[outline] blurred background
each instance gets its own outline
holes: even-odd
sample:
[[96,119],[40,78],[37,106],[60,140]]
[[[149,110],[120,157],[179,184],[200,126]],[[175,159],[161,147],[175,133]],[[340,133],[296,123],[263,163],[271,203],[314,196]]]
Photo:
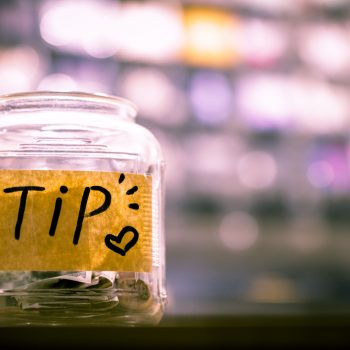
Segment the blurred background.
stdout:
[[350,313],[350,139],[350,2],[346,0],[196,0],[170,1],[65,0],[55,1],[27,0],[2,0],[0,4],[0,94],[31,90],[77,90],[117,95],[133,100],[139,107],[138,122],[151,130],[162,144],[167,163],[166,219],[168,315],[213,315]]

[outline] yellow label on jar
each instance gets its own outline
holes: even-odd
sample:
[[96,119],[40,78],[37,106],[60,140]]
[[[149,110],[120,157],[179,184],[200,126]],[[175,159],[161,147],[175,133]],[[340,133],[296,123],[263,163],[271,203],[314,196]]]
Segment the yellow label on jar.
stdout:
[[101,270],[150,272],[152,263],[152,181],[151,176],[130,173],[56,170],[0,170],[0,270],[45,270],[49,271],[60,270]]

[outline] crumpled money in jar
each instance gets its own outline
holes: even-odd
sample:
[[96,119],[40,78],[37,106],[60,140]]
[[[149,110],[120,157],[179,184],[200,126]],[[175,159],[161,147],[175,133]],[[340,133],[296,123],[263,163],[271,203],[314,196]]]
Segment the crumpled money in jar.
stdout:
[[0,279],[3,287],[0,291],[0,294],[10,295],[15,298],[17,305],[23,310],[68,309],[90,309],[103,311],[112,309],[118,307],[125,309],[138,310],[143,310],[152,304],[153,301],[148,284],[141,279],[137,279],[134,273],[121,273],[121,275],[114,271],[92,271],[70,272],[66,271],[56,272],[41,272],[4,272],[0,273]]

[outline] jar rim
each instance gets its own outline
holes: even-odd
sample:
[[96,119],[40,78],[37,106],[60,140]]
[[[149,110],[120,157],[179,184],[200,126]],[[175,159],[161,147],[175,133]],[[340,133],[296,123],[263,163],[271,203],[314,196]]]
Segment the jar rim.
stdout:
[[30,92],[21,92],[17,93],[0,95],[0,111],[8,111],[16,109],[23,110],[30,110],[39,108],[39,107],[52,109],[71,108],[85,110],[92,108],[94,110],[101,108],[103,110],[110,112],[118,112],[118,114],[128,118],[134,119],[137,113],[137,107],[130,101],[124,98],[118,96],[114,96],[102,93],[93,93],[78,91],[69,91],[65,92],[57,91],[32,91]]

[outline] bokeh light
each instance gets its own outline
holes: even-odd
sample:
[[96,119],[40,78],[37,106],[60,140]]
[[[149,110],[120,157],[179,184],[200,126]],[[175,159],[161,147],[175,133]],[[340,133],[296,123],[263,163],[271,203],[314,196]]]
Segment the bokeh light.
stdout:
[[239,137],[233,138],[228,135],[214,133],[212,134],[200,134],[194,135],[185,141],[183,151],[186,156],[186,168],[188,171],[188,177],[196,180],[190,182],[189,191],[194,193],[217,195],[230,198],[233,194],[240,195],[241,190],[239,185],[236,180],[236,165],[238,157],[244,146],[243,142]]
[[[300,28],[298,44],[300,57],[308,64],[314,68],[317,68],[322,74],[340,76],[344,75],[347,76],[350,69],[350,48],[348,44],[349,43],[350,35],[347,26],[342,26],[338,24],[315,24],[311,26],[310,25]],[[328,54],[319,54],[323,52]]]
[[232,91],[229,80],[222,74],[214,72],[199,71],[193,75],[190,84],[190,89],[189,93],[192,109],[196,118],[205,125],[219,125],[224,123],[229,117],[232,112]]
[[299,300],[300,300],[301,294],[294,282],[287,276],[275,273],[268,273],[270,274],[261,275],[254,279],[250,285],[247,295],[248,298],[261,303],[294,303]]
[[235,41],[236,31],[238,25],[238,21],[231,13],[230,15],[223,10],[195,7],[189,7],[184,13],[185,28],[186,32],[184,54],[184,59],[186,63],[196,65],[214,67],[229,67],[234,65],[239,59]]
[[125,71],[121,78],[122,84],[121,92],[123,96],[133,101],[138,106],[140,117],[150,119],[166,125],[176,125],[182,122],[186,116],[186,107],[184,103],[183,96],[167,75],[160,70],[152,68],[138,68]]
[[249,214],[245,212],[233,212],[228,214],[222,219],[219,230],[219,235],[222,242],[228,249],[235,251],[242,251],[250,248],[257,242],[259,234],[259,227],[257,222],[254,217]]
[[241,183],[248,188],[253,189],[263,189],[272,186],[276,178],[277,174],[277,165],[275,160],[269,153],[262,151],[250,151],[239,158],[237,165],[237,171],[238,177]]
[[280,23],[276,23],[272,21],[257,19],[250,19],[241,22],[241,26],[238,30],[238,36],[237,45],[242,61],[249,65],[260,67],[267,67],[277,63],[286,53],[288,46],[288,30]]
[[41,9],[40,31],[43,39],[49,44],[68,51],[85,53],[97,58],[103,58],[111,56],[117,51],[120,45],[119,40],[120,35],[117,17],[118,13],[118,7],[116,3],[110,1],[82,0],[62,0],[58,2],[52,1],[47,1]]
[[45,65],[43,57],[40,57],[37,51],[35,51],[32,47],[24,45],[17,46],[0,49],[0,93],[10,93],[30,90],[34,88],[39,78],[40,78]]
[[291,104],[289,92],[289,82],[285,77],[278,75],[261,75],[255,75],[245,76],[237,80],[235,85],[236,97],[236,104],[241,118],[250,126],[259,130],[265,130],[284,129],[291,125]]
[[347,146],[345,142],[329,141],[323,144],[319,142],[315,144],[309,153],[308,161],[307,174],[308,179],[312,186],[316,188],[326,188],[334,193],[344,193],[349,191],[350,187],[350,171]]
[[38,90],[47,91],[77,91],[78,89],[77,83],[75,82],[73,78],[68,75],[60,73],[56,73],[48,75],[41,80],[38,86]]
[[183,35],[182,16],[181,9],[174,3],[157,1],[151,2],[141,2],[131,1],[123,4],[121,7],[120,17],[118,18],[119,32],[121,46],[118,55],[126,59],[133,60],[142,60],[152,62],[176,62],[180,57],[184,39]]
[[310,182],[314,187],[319,188],[325,188],[329,186],[332,182],[333,181],[335,176],[334,171],[332,168],[331,164],[326,161],[315,161],[308,166],[307,173],[308,178]]
[[348,97],[348,93],[346,89],[340,86],[336,86],[306,77],[299,77],[292,81],[293,87],[290,91],[290,99],[294,102],[293,106],[294,110],[293,119],[301,132],[309,132],[317,134],[337,134],[349,126],[350,104]]

